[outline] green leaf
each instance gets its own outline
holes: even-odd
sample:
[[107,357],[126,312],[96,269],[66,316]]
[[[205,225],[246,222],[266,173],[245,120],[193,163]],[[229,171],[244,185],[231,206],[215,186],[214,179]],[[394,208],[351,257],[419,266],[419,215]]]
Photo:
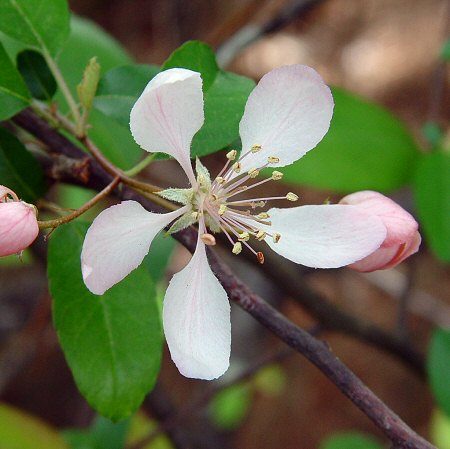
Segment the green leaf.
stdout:
[[432,250],[441,260],[450,262],[450,154],[442,152],[434,152],[430,154],[423,155],[419,162],[414,180],[414,193],[421,227]]
[[431,441],[434,445],[440,449],[450,449],[450,417],[442,413],[438,410],[435,410],[432,416],[430,426],[430,433]]
[[217,64],[213,50],[206,44],[198,41],[188,41],[174,51],[168,59],[164,63],[161,69],[163,71],[172,68],[186,68],[200,73],[203,81],[203,90],[208,91],[219,72],[219,68]]
[[28,202],[34,202],[44,194],[46,188],[43,173],[41,167],[16,137],[4,129],[0,127],[0,179],[2,184],[8,187],[15,192],[22,199]]
[[79,85],[78,83],[77,90],[78,96],[83,107],[90,111],[92,105],[93,99],[96,93],[98,84],[100,77],[100,72],[101,68],[97,61],[96,57],[92,57],[89,61],[83,73],[83,77]]
[[255,84],[252,79],[226,72],[220,72],[208,91],[204,94],[205,123],[198,133],[194,137],[191,149],[191,157],[203,156],[224,148],[236,140],[239,136],[239,123],[242,117],[247,99]]
[[49,425],[41,420],[5,403],[0,403],[0,447],[3,449],[68,449],[68,447],[57,431]]
[[443,46],[441,50],[440,56],[442,60],[446,61],[450,61],[450,39],[448,39]]
[[130,419],[126,420],[119,423],[115,423],[100,416],[96,418],[90,432],[95,443],[95,449],[122,449],[125,447],[125,443],[130,426]]
[[408,182],[418,155],[418,149],[410,133],[402,123],[384,108],[355,96],[340,89],[333,89],[335,108],[330,130],[319,145],[308,153],[299,161],[283,169],[285,182],[303,184],[318,188],[335,190],[341,192],[369,189],[387,192],[400,187]]
[[56,82],[45,60],[41,54],[32,50],[25,50],[17,55],[17,66],[25,82],[33,97],[42,100],[50,100],[56,92],[57,86]]
[[320,444],[320,449],[383,449],[383,445],[379,443],[373,438],[369,436],[362,433],[354,432],[343,433],[336,434],[328,438]]
[[173,252],[175,245],[175,240],[170,237],[164,237],[164,235],[159,233],[152,242],[151,249],[148,255],[144,259],[143,263],[152,277],[152,279],[156,282],[160,280],[164,274]]
[[221,391],[214,397],[210,405],[210,411],[214,422],[217,427],[228,430],[231,430],[237,427],[244,419],[247,415],[251,405],[252,399],[252,392],[248,384],[236,384]]
[[94,295],[89,292],[82,281],[80,262],[81,248],[88,225],[84,223],[76,223],[72,222],[57,229],[50,238],[48,272],[51,292],[54,300],[54,322],[65,355],[79,389],[91,405],[103,415],[115,421],[128,417],[138,408],[147,393],[152,389],[159,371],[162,347],[161,317],[158,311],[153,283],[143,267],[134,270],[128,277],[101,296]]
[[427,360],[427,368],[430,387],[438,403],[444,412],[450,417],[450,337],[450,330],[438,329],[433,333],[428,351]]
[[132,107],[148,83],[159,71],[159,67],[153,65],[133,64],[112,69],[105,74],[100,81],[96,97],[94,101],[94,106],[104,114],[114,119],[123,126],[128,129],[129,128],[130,112]]
[[69,14],[68,5],[66,0],[2,0],[0,3],[0,30],[15,39],[29,45],[53,56],[59,51],[69,35]]
[[31,98],[27,88],[20,74],[14,66],[1,43],[0,44],[0,121],[8,119],[28,106]]

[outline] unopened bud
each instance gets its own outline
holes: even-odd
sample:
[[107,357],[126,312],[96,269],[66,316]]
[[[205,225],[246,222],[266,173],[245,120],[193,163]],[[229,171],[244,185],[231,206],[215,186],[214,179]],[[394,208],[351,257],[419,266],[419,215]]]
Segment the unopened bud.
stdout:
[[283,173],[278,171],[273,171],[271,176],[272,180],[281,180],[283,177]]
[[288,201],[292,201],[293,202],[297,201],[299,197],[297,197],[299,196],[295,194],[292,192],[288,192],[290,193],[286,194],[286,198]]
[[241,253],[242,249],[242,244],[240,242],[236,242],[233,247],[232,252],[233,254],[237,255]]
[[229,160],[235,160],[236,156],[237,156],[237,152],[236,150],[232,150],[230,151],[226,154],[226,158]]

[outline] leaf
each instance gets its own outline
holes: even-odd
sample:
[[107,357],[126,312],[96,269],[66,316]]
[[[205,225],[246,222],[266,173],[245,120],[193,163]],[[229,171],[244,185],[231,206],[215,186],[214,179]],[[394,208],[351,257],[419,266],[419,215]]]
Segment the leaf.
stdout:
[[76,223],[72,222],[57,229],[50,238],[48,275],[50,282],[50,288],[54,301],[53,313],[55,326],[67,361],[80,391],[91,405],[103,415],[115,421],[128,417],[138,408],[145,396],[153,387],[160,368],[162,344],[161,319],[155,297],[154,285],[144,268],[139,268],[131,273],[128,277],[101,296],[92,295],[86,288],[82,280],[80,264],[80,252],[88,225],[84,223]]
[[438,410],[435,410],[432,416],[430,426],[430,433],[431,441],[434,445],[440,449],[450,449],[450,417],[442,413]]
[[320,444],[320,449],[383,449],[383,445],[379,443],[372,437],[358,432],[341,432],[343,433],[336,434],[328,438]]
[[132,107],[148,83],[159,71],[159,67],[152,65],[134,64],[115,68],[107,72],[100,81],[96,97],[93,105],[104,114],[114,119],[123,126],[128,129],[129,128],[130,112]]
[[430,387],[433,394],[443,411],[450,417],[450,337],[450,330],[438,329],[433,333],[427,355],[427,369]]
[[203,126],[200,130],[194,137],[191,149],[191,157],[202,156],[209,154],[224,148],[236,140],[239,136],[239,123],[243,114],[247,99],[255,84],[251,79],[227,72],[220,72],[217,76],[214,82],[204,96],[205,122]]
[[330,130],[318,146],[309,152],[299,161],[283,169],[285,182],[308,185],[313,187],[344,192],[369,189],[387,192],[402,186],[408,182],[418,155],[418,149],[410,133],[400,121],[384,108],[339,89],[334,88],[333,92],[335,108]]
[[19,73],[9,58],[2,44],[0,42],[0,121],[5,120],[13,116],[29,105],[31,97],[26,86]]
[[217,64],[213,50],[206,44],[199,41],[188,41],[175,50],[164,63],[161,69],[163,71],[172,68],[186,68],[201,73],[203,84],[203,91],[208,91],[219,72],[219,68]]
[[51,55],[56,55],[66,40],[69,34],[69,14],[68,5],[66,0],[2,0],[0,3],[0,30],[11,37]]
[[175,240],[170,237],[165,237],[160,232],[152,242],[149,254],[144,258],[143,265],[146,267],[152,278],[155,282],[159,281],[165,273],[166,269],[169,262],[175,246]]
[[16,137],[4,129],[0,127],[0,179],[2,184],[8,187],[15,192],[22,199],[28,202],[34,202],[43,195],[46,189],[43,172],[40,166],[23,145]]
[[0,447],[3,449],[69,449],[63,439],[55,429],[43,421],[23,411],[4,403],[0,403]]
[[450,39],[448,39],[444,44],[442,47],[440,54],[441,59],[445,61],[449,61],[450,59]]
[[414,193],[418,214],[420,219],[421,227],[433,252],[443,261],[450,262],[450,153],[436,152],[422,156],[419,162],[414,180]]
[[56,82],[45,60],[41,54],[32,50],[25,50],[17,55],[17,66],[25,82],[33,97],[42,100],[50,100],[56,92],[57,86]]
[[85,109],[90,110],[92,105],[93,99],[96,93],[99,80],[100,76],[100,72],[101,68],[97,61],[96,57],[92,57],[89,61],[83,73],[82,81],[78,84],[77,89],[78,96],[82,105]]

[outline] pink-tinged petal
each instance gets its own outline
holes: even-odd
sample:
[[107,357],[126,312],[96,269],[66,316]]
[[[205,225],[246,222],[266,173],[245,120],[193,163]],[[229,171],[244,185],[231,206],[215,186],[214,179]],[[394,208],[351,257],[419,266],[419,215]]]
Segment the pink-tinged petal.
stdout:
[[281,233],[281,238],[278,243],[274,243],[271,237],[267,237],[266,241],[273,250],[292,261],[306,266],[318,268],[335,268],[347,265],[360,259],[374,252],[386,238],[386,229],[382,221],[377,217],[360,210],[356,206],[330,205],[308,206],[283,209],[273,208],[268,211],[272,225],[269,230]]
[[361,210],[379,217],[383,222],[387,230],[387,235],[380,248],[365,258],[349,266],[349,267],[358,271],[366,272],[390,268],[396,266],[408,257],[418,251],[421,241],[421,237],[418,231],[418,224],[412,216],[400,206],[389,198],[377,192],[371,191],[362,191],[344,197],[339,204],[348,204],[353,205]]
[[82,272],[84,281],[87,287],[92,293],[100,295],[127,276],[131,271],[138,267],[148,252],[152,241],[158,232],[183,213],[185,208],[165,214],[157,214],[146,211],[137,201],[126,201],[109,208],[100,213],[89,228],[84,241],[81,256]]
[[299,159],[308,151],[316,146],[328,131],[333,111],[334,104],[330,89],[326,86],[318,73],[312,68],[302,65],[292,65],[275,69],[264,76],[249,96],[240,125],[240,132],[242,143],[242,154],[247,153],[253,145],[258,144],[262,146],[262,150],[255,154],[249,155],[242,161],[242,170],[247,170],[254,167],[259,167],[265,164],[269,155],[279,157],[280,162],[270,166],[285,166]]
[[6,256],[19,253],[30,245],[36,238],[39,232],[35,207],[24,202],[19,201],[15,202],[0,203],[0,256]]
[[179,68],[173,68],[160,73],[151,80],[131,110],[130,119],[130,128],[136,142],[145,150],[151,152],[163,152],[175,157],[185,171],[191,183],[195,185],[195,179],[190,160],[190,146],[193,137],[204,123],[202,80],[199,73]]
[[173,277],[169,285],[164,299],[163,314],[164,331],[172,358],[181,373],[186,377],[210,380],[220,376],[228,369],[231,344],[230,306],[225,291],[209,267],[203,242],[199,241],[196,251],[187,266]]

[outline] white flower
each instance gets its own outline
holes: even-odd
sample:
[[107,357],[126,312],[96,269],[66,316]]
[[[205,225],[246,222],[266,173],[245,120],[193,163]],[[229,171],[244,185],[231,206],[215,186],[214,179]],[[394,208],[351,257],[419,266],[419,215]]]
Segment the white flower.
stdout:
[[266,212],[255,211],[268,201],[279,199],[297,200],[297,196],[291,193],[279,198],[254,198],[237,200],[233,197],[268,181],[281,179],[282,174],[276,170],[268,179],[251,184],[261,168],[285,166],[299,159],[322,139],[329,127],[333,109],[333,100],[329,89],[313,69],[300,65],[277,68],[264,76],[250,95],[240,125],[242,151],[239,160],[235,151],[229,151],[224,169],[212,180],[206,168],[197,160],[195,176],[190,159],[191,140],[204,123],[202,84],[200,74],[186,69],[170,69],[159,74],[151,80],[131,111],[130,126],[135,140],[144,150],[167,153],[177,159],[189,178],[192,189],[169,189],[160,193],[163,197],[182,203],[181,209],[165,214],[149,213],[138,202],[126,201],[105,210],[95,219],[86,236],[82,253],[83,278],[88,288],[95,294],[101,294],[122,279],[142,262],[156,234],[172,222],[171,233],[198,221],[199,237],[194,255],[186,267],[172,278],[164,298],[163,321],[165,334],[172,358],[184,376],[211,380],[220,376],[228,369],[231,343],[230,308],[226,293],[209,266],[204,245],[216,243],[212,233],[223,231],[230,241],[234,255],[246,249],[253,251],[262,264],[264,257],[251,248],[251,238],[265,241],[277,253],[297,263],[312,267],[329,268],[344,266],[360,259],[375,251],[386,237],[386,230],[381,220],[354,206],[337,205],[304,206],[285,209],[272,208]]

